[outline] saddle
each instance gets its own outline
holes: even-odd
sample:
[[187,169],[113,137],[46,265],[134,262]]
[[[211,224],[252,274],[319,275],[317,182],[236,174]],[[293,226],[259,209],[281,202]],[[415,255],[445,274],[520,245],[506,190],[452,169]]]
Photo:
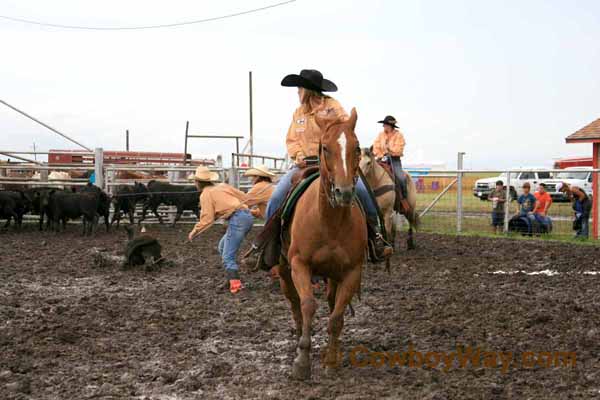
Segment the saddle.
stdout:
[[257,237],[258,247],[263,249],[263,262],[259,264],[261,269],[268,270],[274,265],[278,265],[280,260],[282,247],[280,238],[291,220],[297,203],[301,196],[306,190],[320,175],[318,165],[311,164],[297,172],[292,178],[292,187],[285,200],[280,207],[267,222],[265,226]]
[[[408,204],[404,204],[406,200],[403,195],[402,187],[403,183],[396,176],[394,172],[393,167],[389,163],[382,161],[378,161],[378,164],[383,168],[394,183],[394,185],[385,185],[378,188],[374,190],[374,194],[377,198],[382,195],[391,191],[394,191],[396,195],[395,197],[394,210],[395,211],[402,214],[404,211],[408,211]],[[403,172],[406,176],[406,172]]]
[[[289,232],[289,227],[294,215],[296,204],[301,197],[315,180],[320,177],[320,174],[318,165],[311,165],[297,172],[292,178],[293,185],[281,207],[275,213],[267,222],[263,230],[257,237],[258,248],[262,250],[262,258],[263,262],[259,264],[260,269],[268,271],[271,267],[279,264],[281,257],[286,257],[282,252],[282,244]],[[357,197],[356,200],[361,210],[365,215],[364,207]]]

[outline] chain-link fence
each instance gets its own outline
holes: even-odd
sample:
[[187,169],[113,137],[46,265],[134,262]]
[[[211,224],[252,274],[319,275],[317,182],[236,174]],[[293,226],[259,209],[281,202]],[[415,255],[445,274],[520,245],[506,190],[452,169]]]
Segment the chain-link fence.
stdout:
[[[578,168],[566,170],[537,169],[531,170],[492,171],[471,171],[467,170],[447,171],[409,171],[417,187],[417,208],[421,218],[421,231],[454,234],[458,233],[531,235],[535,237],[564,239],[574,237],[576,232],[574,228],[575,212],[572,201],[567,194],[558,190],[559,184],[580,187],[589,197],[592,204],[594,200],[592,194],[593,183],[598,171],[590,168]],[[522,211],[518,198],[525,194],[524,186],[530,186],[529,193],[535,197],[539,197],[541,192],[547,192],[552,201],[545,214],[543,209],[536,209],[532,215]],[[508,202],[496,199],[496,185],[497,181],[502,181],[502,191],[510,193]],[[591,211],[589,221],[589,237],[593,239],[596,215]]]

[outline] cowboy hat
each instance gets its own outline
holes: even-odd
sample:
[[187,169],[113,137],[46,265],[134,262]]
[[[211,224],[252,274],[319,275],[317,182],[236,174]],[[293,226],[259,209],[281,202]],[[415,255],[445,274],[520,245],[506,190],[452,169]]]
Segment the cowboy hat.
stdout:
[[395,128],[400,128],[396,125],[397,121],[393,116],[389,115],[382,120],[377,122],[382,124],[391,126]]
[[305,69],[300,72],[300,75],[292,74],[285,76],[281,82],[281,85],[287,87],[300,87],[321,92],[335,92],[338,88],[333,82],[323,77],[322,73],[317,70],[309,70]]
[[190,175],[187,179],[192,179],[197,181],[208,182],[214,182],[219,181],[219,174],[215,172],[210,171],[210,169],[204,166],[200,166],[196,169],[195,173]]
[[263,165],[260,165],[253,168],[248,169],[244,174],[244,176],[254,176],[272,178],[276,176],[276,174],[275,174],[269,170],[269,168]]

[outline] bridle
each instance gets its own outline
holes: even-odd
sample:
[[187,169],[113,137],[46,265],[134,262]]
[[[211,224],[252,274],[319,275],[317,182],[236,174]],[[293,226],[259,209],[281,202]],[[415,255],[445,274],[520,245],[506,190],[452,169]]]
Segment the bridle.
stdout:
[[[331,178],[330,171],[327,164],[327,158],[324,156],[322,143],[320,140],[319,145],[319,165],[321,181],[321,185],[325,185],[324,189],[329,203],[332,208],[335,208],[339,206],[338,202],[335,195],[335,182]],[[353,179],[353,185],[355,189],[358,179],[358,174],[355,173]],[[326,170],[326,174],[322,173]]]

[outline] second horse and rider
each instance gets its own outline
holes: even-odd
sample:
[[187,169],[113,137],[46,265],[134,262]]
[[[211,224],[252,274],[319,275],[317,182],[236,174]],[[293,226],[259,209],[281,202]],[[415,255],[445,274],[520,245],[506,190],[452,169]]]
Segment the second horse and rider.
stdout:
[[[318,171],[319,157],[324,132],[317,122],[317,118],[342,121],[347,121],[350,117],[337,100],[324,93],[337,91],[337,86],[316,70],[303,70],[298,74],[287,75],[282,81],[281,86],[298,88],[299,107],[294,111],[286,139],[287,152],[294,165],[278,180],[276,186],[271,183],[274,176],[267,168],[249,170],[246,174],[254,177],[254,187],[246,194],[225,183],[216,184],[219,176],[205,167],[198,167],[193,177],[200,196],[200,212],[199,221],[187,237],[190,241],[202,234],[218,219],[227,220],[228,227],[218,246],[231,293],[236,293],[243,288],[240,277],[237,256],[244,239],[252,227],[254,216],[266,219],[265,226],[248,253],[244,255],[244,264],[268,270],[279,265],[282,214],[293,209],[295,202],[309,185],[311,172]],[[392,245],[385,240],[384,224],[373,192],[362,178],[358,178],[352,191],[365,215],[368,235],[368,252],[371,262],[380,262],[389,258],[393,252]],[[404,138],[398,128],[396,119],[390,115],[379,121],[384,128],[377,138],[372,149],[378,161],[389,165],[399,189],[396,191],[401,203],[407,203],[406,175],[402,169],[401,160],[405,144]],[[253,206],[259,211],[252,211]]]

